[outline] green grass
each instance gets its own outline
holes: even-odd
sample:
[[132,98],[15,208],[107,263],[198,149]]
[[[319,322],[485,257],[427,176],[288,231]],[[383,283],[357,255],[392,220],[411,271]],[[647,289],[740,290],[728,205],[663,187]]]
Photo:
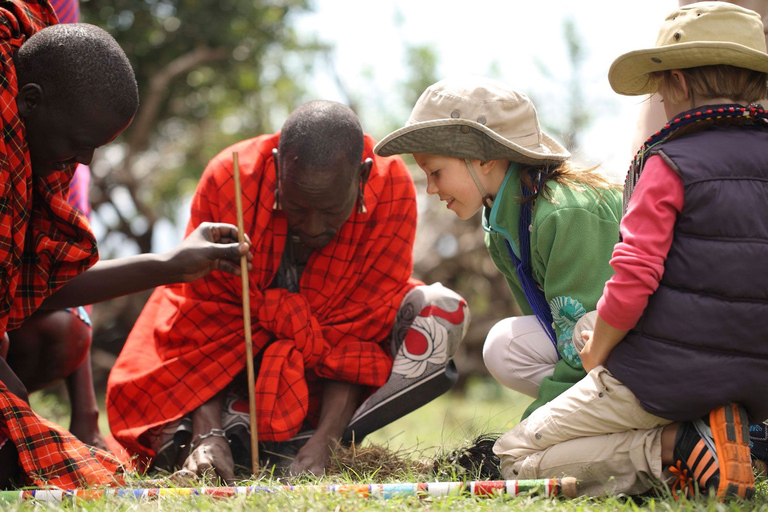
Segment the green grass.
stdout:
[[422,452],[426,455],[430,455],[442,449],[460,445],[463,441],[470,440],[479,434],[491,432],[502,433],[508,430],[518,423],[524,410],[533,399],[502,387],[489,379],[478,379],[470,382],[464,394],[450,393],[443,395],[423,407],[383,428],[369,436],[366,441],[382,445],[387,445],[391,448]]
[[[410,497],[388,499],[363,498],[335,493],[327,494],[309,490],[252,495],[220,500],[204,497],[170,497],[155,501],[104,499],[94,502],[56,504],[0,503],[0,510],[36,510],[56,509],[97,511],[159,510],[172,512],[260,510],[285,512],[290,511],[443,511],[532,510],[537,511],[633,511],[638,510],[661,511],[768,511],[768,480],[759,477],[757,500],[747,503],[732,502],[724,505],[705,499],[676,501],[671,497],[637,499],[615,498],[566,500],[529,496],[512,499],[500,497],[484,498],[465,496],[425,499]],[[465,394],[447,394],[368,437],[360,446],[382,446],[414,459],[428,459],[436,453],[456,447],[482,433],[504,431],[515,425],[531,399],[505,389],[488,380],[478,380],[470,383]],[[307,479],[298,483],[315,484],[354,484],[425,480],[420,475],[406,471],[395,478],[381,479],[376,474],[358,475],[349,472],[319,479]],[[54,394],[32,394],[32,408],[50,419],[66,426],[68,422],[68,406]],[[265,486],[283,485],[282,481],[267,478],[252,483]],[[106,433],[106,420],[102,418],[102,427]]]

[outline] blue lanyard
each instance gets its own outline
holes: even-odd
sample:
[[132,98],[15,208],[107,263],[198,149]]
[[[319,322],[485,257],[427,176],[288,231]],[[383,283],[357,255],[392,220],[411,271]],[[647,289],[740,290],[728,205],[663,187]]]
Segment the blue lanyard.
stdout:
[[[553,326],[553,320],[551,310],[543,292],[538,286],[533,277],[530,256],[530,230],[534,201],[529,201],[521,205],[520,210],[519,229],[520,259],[515,255],[509,242],[505,237],[505,241],[509,254],[515,265],[516,271],[526,297],[539,323],[547,334],[553,344],[560,359],[555,332]],[[531,197],[542,187],[545,175],[540,173],[538,186],[532,191],[521,181],[523,199]]]

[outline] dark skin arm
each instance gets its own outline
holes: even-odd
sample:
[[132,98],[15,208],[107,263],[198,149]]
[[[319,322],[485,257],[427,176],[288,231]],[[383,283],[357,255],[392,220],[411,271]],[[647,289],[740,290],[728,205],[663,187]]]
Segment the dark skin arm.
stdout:
[[91,304],[167,284],[192,282],[216,269],[238,276],[240,275],[240,259],[243,254],[247,254],[250,271],[251,265],[250,241],[247,236],[244,244],[238,244],[237,228],[229,224],[205,222],[199,226],[174,249],[164,254],[143,254],[96,263],[92,268],[73,279],[44,301],[40,309],[59,309]]
[[331,451],[340,441],[343,434],[359,403],[364,387],[346,382],[326,380],[324,386],[320,417],[316,431],[303,447],[299,451],[290,467],[291,474],[296,475],[307,472],[319,476],[323,474],[330,457]]
[[[21,381],[11,369],[3,358],[0,358],[0,380],[8,389],[11,392],[21,399],[28,403],[29,401],[27,391]],[[7,337],[7,334],[3,335]]]
[[95,395],[92,376],[90,352],[88,352],[85,361],[70,375],[66,379],[66,384],[71,403],[70,432],[83,442],[92,446],[106,450],[108,449],[106,442],[98,426],[98,420],[99,412]]

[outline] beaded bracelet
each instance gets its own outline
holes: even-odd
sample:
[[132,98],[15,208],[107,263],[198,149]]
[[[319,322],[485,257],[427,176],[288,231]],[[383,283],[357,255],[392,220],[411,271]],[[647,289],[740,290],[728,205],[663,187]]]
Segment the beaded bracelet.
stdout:
[[226,439],[226,434],[224,430],[215,428],[204,434],[199,434],[195,439],[190,445],[190,454],[200,442],[210,437],[218,437]]

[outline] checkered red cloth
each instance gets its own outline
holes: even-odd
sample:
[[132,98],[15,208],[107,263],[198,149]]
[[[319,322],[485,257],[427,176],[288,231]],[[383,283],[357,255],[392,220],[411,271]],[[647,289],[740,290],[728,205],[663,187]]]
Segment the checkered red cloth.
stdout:
[[[84,217],[66,202],[67,190],[75,166],[40,179],[32,176],[29,153],[25,139],[25,130],[16,106],[18,84],[12,56],[26,39],[44,27],[58,23],[53,10],[45,0],[11,0],[0,2],[0,120],[4,134],[0,141],[0,284],[0,334],[19,326],[40,304],[44,298],[97,261],[98,257],[96,242]],[[0,381],[0,437],[14,443],[28,485],[52,485],[68,488],[116,483],[117,460],[108,454],[87,446],[62,429],[37,416],[26,403],[13,394]]]
[[[330,244],[314,253],[303,272],[298,295],[282,289],[269,289],[281,261],[288,230],[285,213],[273,209],[276,182],[272,150],[277,147],[279,133],[243,141],[220,153],[206,168],[193,201],[188,233],[204,220],[237,223],[232,172],[232,151],[238,151],[242,178],[245,230],[252,239],[254,258],[249,283],[254,353],[263,352],[256,387],[259,439],[284,441],[297,433],[306,417],[315,422],[319,405],[319,379],[333,379],[377,388],[387,381],[392,366],[386,341],[402,298],[418,282],[410,280],[416,220],[415,186],[401,159],[373,156],[374,141],[366,136],[364,157],[373,158],[374,164],[365,192],[366,214],[354,212]],[[108,378],[107,407],[113,437],[134,454],[154,456],[144,433],[195,410],[230,383],[246,367],[240,278],[216,272],[191,284],[164,287],[153,292]]]
[[12,0],[0,2],[0,112],[3,134],[0,140],[0,237],[0,333],[16,328],[36,309],[44,299],[68,281],[94,264],[98,259],[96,242],[85,217],[67,203],[66,197],[74,166],[65,171],[55,172],[44,178],[32,176],[29,153],[25,139],[25,130],[16,106],[18,86],[12,55],[26,39],[44,27],[58,22],[54,12],[45,0],[32,1]]
[[38,416],[31,410],[28,404],[9,391],[5,385],[0,383],[0,437],[8,438],[15,444],[27,485],[44,486],[53,486],[66,489],[122,484],[118,460],[108,453],[83,444],[72,435]]

